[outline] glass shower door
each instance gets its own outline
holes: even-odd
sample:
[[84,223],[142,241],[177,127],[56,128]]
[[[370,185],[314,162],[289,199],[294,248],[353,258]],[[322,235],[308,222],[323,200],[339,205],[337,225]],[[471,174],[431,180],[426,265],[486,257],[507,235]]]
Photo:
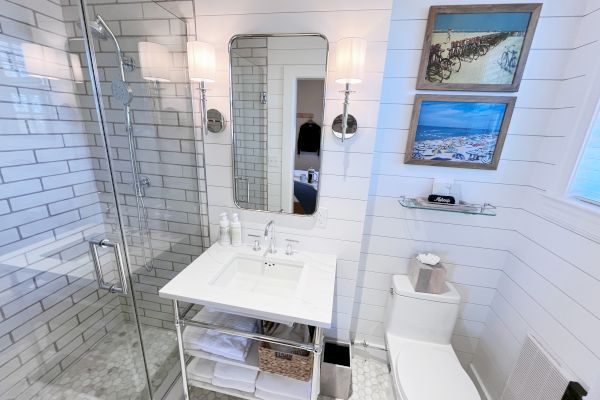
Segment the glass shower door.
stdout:
[[108,0],[57,2],[53,0],[37,0],[26,5],[14,1],[0,11],[0,399],[160,399],[177,376],[178,364],[171,303],[158,297],[158,290],[202,252],[208,243],[207,211],[201,153],[197,151],[193,117],[193,97],[186,70],[187,21],[194,16],[189,2],[116,2]]
[[108,143],[129,264],[133,297],[127,299],[127,305],[135,307],[152,391],[156,400],[167,390],[179,372],[179,364],[171,303],[159,297],[158,292],[166,283],[201,254],[208,241],[208,224],[201,219],[207,210],[200,207],[201,199],[207,200],[200,185],[202,156],[197,150],[193,116],[193,88],[188,80],[186,46],[188,39],[187,21],[194,21],[191,3],[142,0],[127,3],[95,0],[84,4],[84,13],[94,69],[94,84],[98,93],[99,109]]
[[15,3],[2,9],[0,41],[0,399],[146,399],[150,397],[143,351],[137,324],[125,249],[111,164],[107,158],[106,138],[98,123],[95,102],[86,68],[87,60],[83,37],[74,35],[79,18],[53,1],[37,0],[33,10]]

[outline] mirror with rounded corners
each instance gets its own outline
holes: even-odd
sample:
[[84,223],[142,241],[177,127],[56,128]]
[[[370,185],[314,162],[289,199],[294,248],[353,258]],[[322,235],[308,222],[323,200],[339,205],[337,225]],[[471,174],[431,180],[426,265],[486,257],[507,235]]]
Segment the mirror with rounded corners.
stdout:
[[328,42],[321,34],[262,35],[238,35],[230,41],[231,120],[233,139],[233,173],[234,201],[239,208],[305,215],[313,214],[317,209],[323,137],[325,86],[327,66]]

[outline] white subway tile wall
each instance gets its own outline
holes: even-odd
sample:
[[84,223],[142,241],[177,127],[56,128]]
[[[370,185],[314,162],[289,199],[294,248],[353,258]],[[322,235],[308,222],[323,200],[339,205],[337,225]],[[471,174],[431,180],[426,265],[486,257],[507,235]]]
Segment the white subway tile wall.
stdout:
[[[233,128],[235,132],[235,165],[234,169],[238,203],[243,207],[262,210],[267,208],[268,198],[267,137],[268,115],[267,106],[271,101],[267,88],[267,38],[236,38],[231,45],[231,74],[233,93]],[[219,152],[231,153],[231,147],[222,145],[215,154],[211,156],[212,165],[231,165],[231,157]],[[262,101],[263,95],[267,96],[267,104]],[[232,176],[227,176],[224,180],[231,180]]]
[[[142,79],[139,68],[125,74],[134,94],[132,104],[135,142],[141,175],[149,179],[151,185],[145,189],[144,201],[152,240],[152,270],[148,271],[142,267],[150,261],[147,242],[145,246],[146,261],[142,255],[138,214],[132,183],[129,149],[122,105],[112,96],[104,97],[105,125],[109,133],[112,160],[124,213],[129,245],[134,294],[137,299],[150,294],[137,308],[141,324],[172,329],[172,309],[168,302],[157,300],[158,290],[202,252],[203,248],[208,245],[208,226],[206,210],[199,205],[205,190],[201,136],[195,137],[192,95],[197,88],[188,82],[186,68],[186,43],[189,37],[193,38],[194,31],[186,32],[187,18],[193,18],[193,13],[185,15],[191,10],[191,1],[178,2],[179,7],[162,8],[162,4],[146,1],[123,4],[99,0],[89,7],[88,14],[93,15],[100,14],[107,23],[118,32],[118,39],[126,55],[132,57],[139,66],[138,41],[148,41],[161,44],[169,50],[170,82],[155,83]],[[108,41],[95,41],[96,55],[99,62],[99,72],[102,79],[101,89],[104,96],[111,93],[110,82],[118,77],[113,45]]]
[[[29,77],[24,62],[20,43],[32,42],[78,56],[84,69],[88,66],[80,36],[80,4],[78,0],[57,2],[41,0],[34,2],[2,1],[1,32],[3,70],[0,74],[0,116],[3,129],[0,136],[0,308],[0,342],[2,349],[0,385],[6,398],[30,398],[117,325],[133,318],[132,299],[97,290],[87,241],[95,237],[118,237],[118,227],[105,152],[89,77],[85,83]],[[153,269],[149,272],[143,268],[136,203],[131,184],[132,178],[123,107],[111,94],[111,81],[117,77],[116,59],[112,42],[94,40],[106,128],[129,249],[130,270],[140,323],[171,330],[173,318],[170,303],[158,298],[158,289],[202,252],[209,243],[202,138],[196,136],[192,113],[192,88],[187,80],[185,49],[188,34],[194,35],[194,26],[186,30],[187,18],[193,18],[192,1],[179,1],[165,7],[151,1],[120,4],[108,1],[91,1],[87,11],[91,19],[100,13],[118,37],[123,51],[139,65],[137,42],[152,41],[165,45],[171,52],[171,81],[157,85],[141,80],[139,68],[125,74],[135,95],[132,104],[137,153],[141,171],[151,182],[144,197],[153,249]],[[116,281],[115,264],[111,252],[102,252],[101,259],[106,281]]]
[[[87,240],[106,231],[115,218],[107,210],[110,199],[106,175],[100,169],[100,160],[104,157],[102,140],[97,123],[92,122],[93,102],[84,85],[69,81],[59,81],[28,77],[20,44],[33,43],[57,49],[63,57],[75,49],[69,47],[75,20],[68,22],[63,16],[63,9],[69,9],[50,1],[41,0],[31,4],[3,1],[0,20],[3,63],[0,78],[0,114],[2,130],[0,136],[0,192],[2,213],[0,220],[0,340],[2,344],[0,384],[3,398],[29,399],[54,377],[70,366],[77,357],[91,347],[109,331],[124,320],[119,297],[97,290]],[[107,279],[114,279],[114,261],[110,254],[102,254]]]

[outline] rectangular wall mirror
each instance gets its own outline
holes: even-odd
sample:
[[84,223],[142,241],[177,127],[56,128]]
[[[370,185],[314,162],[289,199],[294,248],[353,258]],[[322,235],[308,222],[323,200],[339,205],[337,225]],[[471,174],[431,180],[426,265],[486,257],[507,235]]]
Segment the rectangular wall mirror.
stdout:
[[234,37],[230,43],[230,68],[233,145],[233,175],[234,201],[239,208],[308,215],[313,214],[317,208],[322,153],[325,87],[327,65],[328,43],[323,36],[316,34],[296,34],[292,35],[242,35]]

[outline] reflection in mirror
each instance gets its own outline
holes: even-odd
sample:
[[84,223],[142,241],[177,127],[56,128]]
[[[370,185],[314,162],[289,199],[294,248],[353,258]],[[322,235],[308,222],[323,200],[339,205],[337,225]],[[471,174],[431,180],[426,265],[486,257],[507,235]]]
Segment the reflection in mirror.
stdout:
[[219,111],[215,109],[208,109],[207,112],[207,128],[209,133],[222,133],[225,128],[226,123],[224,115]]
[[299,214],[313,214],[317,207],[322,151],[326,68],[328,44],[324,37],[316,35],[246,35],[234,37],[230,44],[232,117],[234,166],[233,171],[235,203],[241,208]]
[[348,114],[347,121],[347,126],[345,135],[343,135],[343,114],[339,114],[333,121],[332,126],[332,130],[335,136],[340,139],[345,138],[343,139],[348,139],[352,138],[358,129],[358,124],[356,118],[352,114]]

